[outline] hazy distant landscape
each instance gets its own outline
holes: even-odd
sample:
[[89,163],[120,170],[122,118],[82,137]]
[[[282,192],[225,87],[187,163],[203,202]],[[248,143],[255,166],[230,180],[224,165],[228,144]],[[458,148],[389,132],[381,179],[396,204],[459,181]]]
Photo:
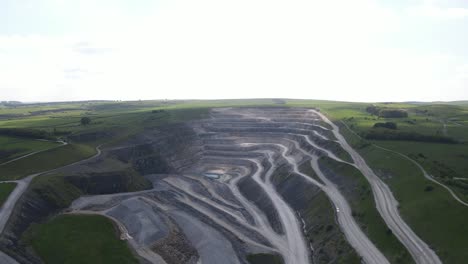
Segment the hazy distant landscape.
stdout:
[[464,102],[359,103],[311,100],[267,99],[243,100],[84,101],[56,103],[36,103],[2,102],[0,110],[0,229],[1,263],[210,263],[463,263],[467,257],[468,231],[465,222],[468,211],[467,145],[468,105]]

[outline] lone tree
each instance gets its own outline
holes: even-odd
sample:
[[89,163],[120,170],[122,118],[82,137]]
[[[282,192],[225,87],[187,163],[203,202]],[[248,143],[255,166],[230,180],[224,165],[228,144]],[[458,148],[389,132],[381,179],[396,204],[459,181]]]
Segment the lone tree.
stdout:
[[80,121],[81,125],[86,125],[90,124],[91,120],[89,117],[82,117]]

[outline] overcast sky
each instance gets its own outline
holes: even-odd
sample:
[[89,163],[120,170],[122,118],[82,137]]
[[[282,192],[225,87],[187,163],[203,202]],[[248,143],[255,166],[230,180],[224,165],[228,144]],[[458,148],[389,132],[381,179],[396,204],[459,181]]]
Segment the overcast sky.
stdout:
[[468,99],[468,0],[248,0],[39,0],[0,0],[0,100],[45,101],[100,99],[131,100],[135,99],[234,98],[254,98],[267,97],[325,99],[353,101],[457,100]]

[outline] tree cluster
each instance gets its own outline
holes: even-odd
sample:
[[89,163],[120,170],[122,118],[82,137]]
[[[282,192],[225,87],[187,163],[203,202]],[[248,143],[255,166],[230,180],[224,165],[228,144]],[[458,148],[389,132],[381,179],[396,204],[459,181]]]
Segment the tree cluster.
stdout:
[[434,143],[438,143],[455,144],[459,142],[454,139],[449,137],[434,135],[427,135],[421,134],[414,132],[399,132],[399,131],[384,129],[386,130],[371,130],[364,135],[365,138],[369,140],[391,140],[408,141],[429,142]]
[[375,123],[373,127],[376,128],[384,128],[396,130],[397,128],[397,124],[393,122],[386,122],[384,123]]
[[388,118],[403,118],[408,117],[408,113],[404,110],[400,109],[396,109],[382,108],[372,105],[373,106],[369,106],[366,108],[366,112],[379,117]]
[[35,139],[46,139],[51,138],[51,135],[47,131],[35,129],[25,128],[0,128],[0,135],[17,137],[21,137]]

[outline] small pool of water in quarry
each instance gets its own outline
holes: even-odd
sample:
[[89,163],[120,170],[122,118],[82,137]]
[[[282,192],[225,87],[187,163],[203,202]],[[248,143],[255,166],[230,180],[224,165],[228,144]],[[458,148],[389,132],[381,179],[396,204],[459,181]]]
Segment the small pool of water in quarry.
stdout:
[[213,179],[219,179],[221,175],[222,174],[212,173],[204,173],[203,175],[206,177]]

